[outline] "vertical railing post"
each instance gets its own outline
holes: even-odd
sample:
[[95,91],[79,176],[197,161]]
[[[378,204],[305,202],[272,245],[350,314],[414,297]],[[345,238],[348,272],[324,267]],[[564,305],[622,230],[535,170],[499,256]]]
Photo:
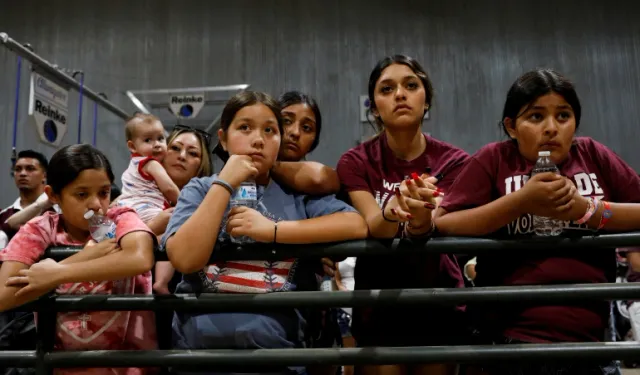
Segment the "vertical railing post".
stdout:
[[13,127],[12,136],[12,143],[11,166],[11,174],[13,177],[13,173],[17,159],[16,150],[17,137],[19,114],[19,110],[21,78],[22,57],[18,56],[17,61],[17,70],[16,83],[14,107]]
[[45,363],[45,358],[46,354],[53,351],[56,336],[57,314],[55,307],[55,300],[50,296],[41,299],[42,304],[38,307],[37,322],[37,335],[36,350],[37,354],[36,375],[49,375],[53,374],[53,369]]

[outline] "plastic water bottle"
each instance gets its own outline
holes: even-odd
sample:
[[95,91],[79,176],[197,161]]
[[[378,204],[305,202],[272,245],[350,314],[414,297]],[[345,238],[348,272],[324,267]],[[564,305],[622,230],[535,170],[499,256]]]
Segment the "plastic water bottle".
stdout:
[[[235,191],[233,195],[230,200],[230,204],[231,208],[238,206],[245,206],[251,208],[256,209],[258,205],[257,192],[257,187],[254,181],[244,181]],[[256,241],[247,236],[242,236],[237,238],[231,236],[231,241],[234,243],[241,244],[252,243]]]
[[[562,233],[564,227],[564,223],[563,221],[550,218],[533,215],[533,223],[535,234],[539,236],[556,236]],[[555,164],[550,160],[550,151],[540,151],[538,154],[538,159],[532,172],[532,176],[537,175],[535,174],[550,172],[558,174],[559,170]]]
[[320,284],[320,290],[323,291],[327,291],[329,292],[337,290],[337,287],[333,278],[329,276],[325,275],[322,280]]
[[93,210],[89,210],[84,214],[84,218],[88,220],[89,224],[89,231],[91,236],[95,242],[100,242],[106,239],[112,239],[116,237],[116,225],[114,221],[105,216],[98,214],[96,214]]

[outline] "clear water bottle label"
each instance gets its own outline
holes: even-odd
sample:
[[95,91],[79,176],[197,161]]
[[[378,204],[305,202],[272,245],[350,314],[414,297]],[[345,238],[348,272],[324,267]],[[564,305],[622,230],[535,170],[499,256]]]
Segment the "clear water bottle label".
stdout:
[[114,239],[116,236],[116,227],[115,223],[112,222],[111,225],[109,225],[105,234],[105,239]]
[[243,184],[237,189],[235,194],[233,198],[235,200],[257,200],[257,188],[255,184]]
[[[238,187],[230,201],[230,207],[245,206],[254,209],[257,207],[257,187],[255,183],[251,182],[244,182]],[[231,236],[232,243],[243,244],[256,242],[251,238],[246,236],[235,237]]]
[[335,290],[334,285],[334,281],[331,277],[325,276],[322,281],[320,285],[320,290],[323,291],[331,291]]
[[[551,218],[532,215],[533,221],[533,228],[536,235],[541,236],[557,236],[561,234],[564,228],[564,222]],[[534,176],[537,174],[549,172],[559,174],[559,170],[550,158],[550,151],[540,151],[539,156],[531,175]]]
[[94,241],[99,242],[109,239],[114,239],[116,236],[116,224],[112,222],[108,224],[101,224],[94,226],[90,226],[90,234]]

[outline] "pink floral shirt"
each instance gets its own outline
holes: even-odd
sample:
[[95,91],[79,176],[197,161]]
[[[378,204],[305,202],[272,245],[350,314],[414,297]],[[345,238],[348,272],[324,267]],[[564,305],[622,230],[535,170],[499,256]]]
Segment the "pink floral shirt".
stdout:
[[[154,314],[150,311],[97,311],[93,312],[66,312],[58,314],[55,346],[55,350],[150,350],[157,349],[157,345]],[[61,214],[47,212],[41,216],[33,219],[23,226],[4,250],[0,251],[0,261],[16,261],[30,266],[42,259],[46,249],[51,246],[78,245],[84,244],[73,240],[65,231],[61,220]],[[62,284],[55,290],[59,294],[73,294],[77,295],[98,294],[104,295],[137,294],[152,294],[152,284],[151,271],[137,276],[115,281],[99,281]],[[107,214],[116,224],[116,238],[118,242],[129,233],[137,231],[145,231],[153,235],[149,229],[139,218],[133,209],[125,207],[116,207],[109,210]],[[57,369],[55,374],[110,374],[135,375],[148,373],[147,369],[131,368],[98,368],[94,369]]]

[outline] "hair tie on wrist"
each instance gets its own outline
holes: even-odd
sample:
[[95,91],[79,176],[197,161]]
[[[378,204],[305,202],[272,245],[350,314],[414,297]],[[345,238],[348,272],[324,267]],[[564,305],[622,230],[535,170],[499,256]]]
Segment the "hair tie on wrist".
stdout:
[[217,185],[221,186],[226,189],[229,193],[231,195],[233,195],[234,190],[230,184],[225,181],[218,178],[216,178],[212,183],[213,185]]
[[382,217],[385,221],[393,223],[397,223],[400,221],[396,220],[392,220],[386,217],[385,214],[385,207],[387,206],[384,206],[381,211],[382,215]]
[[277,232],[278,224],[277,220],[274,224],[274,237],[273,242],[274,244],[277,243]]

